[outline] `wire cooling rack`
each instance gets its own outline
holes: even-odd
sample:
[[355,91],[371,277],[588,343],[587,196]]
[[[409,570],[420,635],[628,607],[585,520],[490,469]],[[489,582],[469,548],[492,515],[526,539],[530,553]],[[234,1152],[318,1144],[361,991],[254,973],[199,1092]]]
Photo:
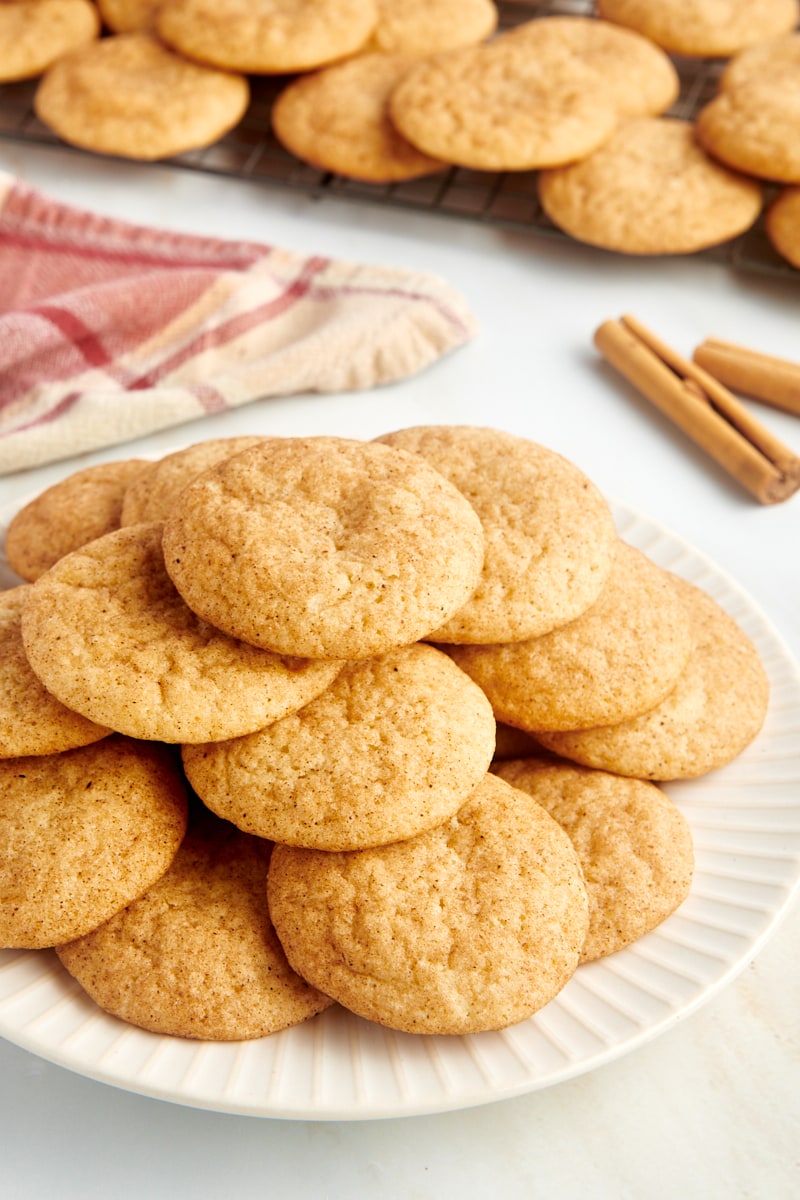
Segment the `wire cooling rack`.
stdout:
[[[277,141],[271,132],[270,109],[285,80],[253,77],[251,81],[251,104],[238,126],[212,146],[169,159],[170,164],[188,170],[241,179],[259,185],[290,190],[321,199],[327,196],[462,219],[540,236],[567,239],[542,210],[537,197],[536,172],[484,172],[455,168],[422,179],[390,185],[369,184],[318,170],[291,156]],[[779,256],[767,238],[761,221],[738,238],[692,256],[724,262],[744,272],[782,277],[800,284],[800,272]],[[0,139],[66,148],[64,143],[36,118],[32,104],[36,81],[0,85]],[[719,60],[673,58],[681,83],[680,95],[668,114],[690,120],[716,92],[722,64]],[[548,15],[594,16],[593,0],[536,0],[535,4],[511,0],[498,4],[501,29]],[[76,154],[88,153],[69,147]]]

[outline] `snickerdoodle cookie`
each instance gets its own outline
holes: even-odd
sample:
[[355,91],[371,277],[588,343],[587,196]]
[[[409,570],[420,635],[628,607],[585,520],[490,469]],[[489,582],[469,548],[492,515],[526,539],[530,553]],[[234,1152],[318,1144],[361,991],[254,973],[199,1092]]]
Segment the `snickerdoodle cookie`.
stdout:
[[120,527],[124,495],[127,489],[142,471],[148,467],[146,460],[132,459],[96,465],[74,472],[42,492],[18,511],[10,522],[5,539],[5,552],[9,565],[24,581],[33,582],[64,555],[96,538]]
[[100,19],[96,6],[88,0],[4,0],[0,5],[0,82],[8,82],[36,77],[40,75],[62,56],[97,39],[100,32]]
[[696,136],[701,145],[716,159],[730,168],[767,180],[785,183],[800,183],[800,70],[792,72],[778,70],[773,74],[757,75],[738,85],[721,92],[700,110],[695,121]]
[[320,169],[375,183],[388,183],[425,176],[445,169],[447,165],[422,153],[401,135],[389,118],[388,103],[391,93],[412,64],[412,60],[398,55],[374,53],[359,55],[344,62],[295,78],[278,96],[271,110],[271,122],[276,137],[289,152]]
[[166,748],[111,736],[96,744],[47,756],[13,758],[0,761],[0,946],[38,948],[56,945],[89,932],[146,891],[168,869],[185,833],[187,814],[186,789],[179,765]]
[[246,77],[200,65],[175,53],[148,32],[113,35],[99,40],[58,60],[43,77],[33,98],[37,117],[66,142],[94,152],[140,160],[157,160],[211,144],[239,122],[249,103],[249,84]]
[[577,619],[540,637],[513,644],[447,646],[449,654],[487,693],[498,720],[531,732],[583,728],[587,726],[611,724],[654,707],[672,689],[689,656],[692,644],[692,627],[685,599],[674,578],[633,547],[618,541],[614,565],[598,600]]
[[465,495],[481,519],[487,544],[481,581],[470,599],[450,620],[431,635],[434,641],[459,643],[490,643],[518,641],[541,635],[576,618],[596,600],[608,576],[617,546],[616,530],[607,501],[579,468],[558,454],[528,439],[493,429],[469,426],[417,426],[382,435],[377,441],[423,456]]
[[236,640],[203,622],[181,599],[164,568],[161,546],[162,525],[131,525],[95,541],[60,560],[48,573],[30,586],[22,614],[22,633],[27,657],[44,686],[69,707],[92,720],[133,737],[174,743],[216,740],[248,733],[307,703],[333,680],[341,664],[281,657]]
[[30,585],[0,591],[0,758],[51,754],[93,743],[105,737],[110,731],[67,708],[46,690],[29,665],[21,635],[21,613]]
[[309,982],[357,1014],[387,1026],[412,1033],[463,1034],[502,1028],[520,1021],[545,1005],[567,983],[578,963],[588,928],[588,901],[577,856],[568,836],[541,806],[494,775],[487,775],[453,818],[429,832],[384,847],[340,853],[276,846],[271,862],[267,887],[271,916],[290,963]]
[[597,9],[599,16],[636,30],[670,52],[690,56],[728,57],[747,46],[791,30],[797,23],[800,16],[797,0],[675,0],[659,0],[658,4],[649,0],[597,0]]
[[223,68],[250,74],[284,74],[306,71],[351,55],[363,48],[376,25],[378,16],[376,0],[165,0],[157,15],[156,28],[161,38],[189,58]]
[[483,777],[493,756],[496,726],[489,702],[479,688],[442,652],[420,643],[363,662],[346,665],[326,691],[298,712],[246,737],[209,745],[183,747],[183,762],[189,781],[208,807],[243,830],[281,843],[327,850],[347,850],[388,843],[415,835],[451,817]]
[[769,683],[756,648],[738,624],[705,592],[674,577],[691,617],[695,647],[672,692],[650,711],[614,726],[536,735],[547,748],[579,763],[641,779],[668,780],[700,776],[733,760],[753,741],[764,723],[769,697]]
[[194,820],[169,869],[146,893],[91,933],[56,948],[62,963],[102,1009],[126,1021],[157,1033],[195,1039],[226,1041],[261,1037],[298,1023],[329,1007],[332,1001],[304,982],[291,970],[269,919],[265,886],[271,844],[248,836],[207,814]]
[[189,606],[204,619],[230,635],[280,653],[318,658],[366,658],[426,637],[461,607],[477,585],[483,561],[484,541],[480,518],[454,485],[419,456],[378,443],[323,437],[272,439],[221,463],[184,490],[163,531],[166,568]]
[[759,183],[734,172],[712,158],[696,141],[692,122],[662,117],[643,117],[624,122],[604,145],[581,162],[540,173],[538,181],[539,197],[548,216],[561,230],[580,241],[617,252],[641,255],[685,254],[718,244],[749,229],[759,216],[764,198]]
[[558,165],[582,158],[604,142],[618,123],[618,111],[608,90],[576,73],[570,63],[564,70],[558,55],[532,53],[524,40],[507,35],[479,45],[451,51],[421,61],[406,74],[390,96],[390,116],[401,133],[424,153],[449,163],[480,170],[525,170]]
[[532,758],[499,763],[494,769],[500,778],[530,795],[549,812],[570,837],[580,859],[589,898],[589,929],[580,961],[596,960],[627,946],[663,922],[684,901],[690,889],[693,872],[694,856],[690,826],[676,805],[654,784],[564,763]]

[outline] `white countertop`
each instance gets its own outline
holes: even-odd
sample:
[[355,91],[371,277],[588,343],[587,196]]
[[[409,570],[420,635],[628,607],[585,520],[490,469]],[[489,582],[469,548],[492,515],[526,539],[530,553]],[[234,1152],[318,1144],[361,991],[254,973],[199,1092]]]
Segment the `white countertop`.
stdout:
[[[564,242],[489,229],[470,222],[327,199],[317,201],[252,184],[171,169],[114,162],[0,142],[0,168],[83,208],[177,230],[267,242],[302,252],[428,271],[442,276],[463,294],[479,321],[479,337],[420,375],[380,390],[342,396],[304,396],[261,402],[83,458],[0,479],[0,507],[32,494],[81,464],[168,450],[201,438],[242,432],[329,433],[367,437],[405,425],[448,422],[494,425],[544,443],[573,460],[608,495],[651,516],[706,554],[747,591],[800,660],[800,496],[768,509],[751,500],[604,364],[592,347],[592,333],[602,321],[629,311],[687,357],[709,335],[800,360],[800,287],[699,260],[630,261]],[[82,1077],[0,1041],[0,1193],[9,1200],[45,1197],[263,1197],[464,1197],[648,1200],[787,1199],[800,1193],[797,1147],[800,1112],[800,971],[797,952],[800,911],[796,898],[756,959],[703,1006],[656,1039],[600,1069],[530,1095],[439,1115],[356,1122],[280,1120],[221,1114],[135,1095]],[[800,454],[799,419],[760,407],[760,418]]]

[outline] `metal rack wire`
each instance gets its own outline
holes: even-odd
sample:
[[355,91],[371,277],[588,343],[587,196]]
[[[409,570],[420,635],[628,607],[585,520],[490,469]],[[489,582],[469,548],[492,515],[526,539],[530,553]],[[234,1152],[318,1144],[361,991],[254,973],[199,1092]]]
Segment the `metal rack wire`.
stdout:
[[[321,199],[327,196],[462,219],[536,235],[566,239],[544,213],[538,201],[535,172],[490,173],[456,168],[422,179],[390,185],[369,184],[324,172],[298,161],[278,143],[271,131],[270,109],[284,79],[251,78],[251,106],[238,126],[212,146],[169,159],[170,164],[184,169],[246,180],[254,184],[291,190]],[[781,277],[800,284],[800,271],[787,264],[771,246],[760,222],[742,236],[693,256],[725,263],[740,271]],[[0,139],[63,147],[63,143],[35,117],[32,104],[36,81],[0,85]],[[722,63],[715,59],[674,59],[681,84],[680,95],[668,114],[690,120],[715,93]],[[501,29],[546,15],[593,16],[593,0],[537,0],[536,4],[512,0],[498,5]]]

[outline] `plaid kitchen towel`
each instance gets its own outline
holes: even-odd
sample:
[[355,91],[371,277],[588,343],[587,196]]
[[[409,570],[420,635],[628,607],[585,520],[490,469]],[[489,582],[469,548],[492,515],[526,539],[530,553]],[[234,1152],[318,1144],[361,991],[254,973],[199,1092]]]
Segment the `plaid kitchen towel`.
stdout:
[[0,174],[0,475],[136,438],[202,416],[270,396],[365,389],[409,376],[473,336],[476,322],[462,298],[443,281],[431,276],[292,253],[269,245],[198,237],[139,226],[67,206],[9,176]]

